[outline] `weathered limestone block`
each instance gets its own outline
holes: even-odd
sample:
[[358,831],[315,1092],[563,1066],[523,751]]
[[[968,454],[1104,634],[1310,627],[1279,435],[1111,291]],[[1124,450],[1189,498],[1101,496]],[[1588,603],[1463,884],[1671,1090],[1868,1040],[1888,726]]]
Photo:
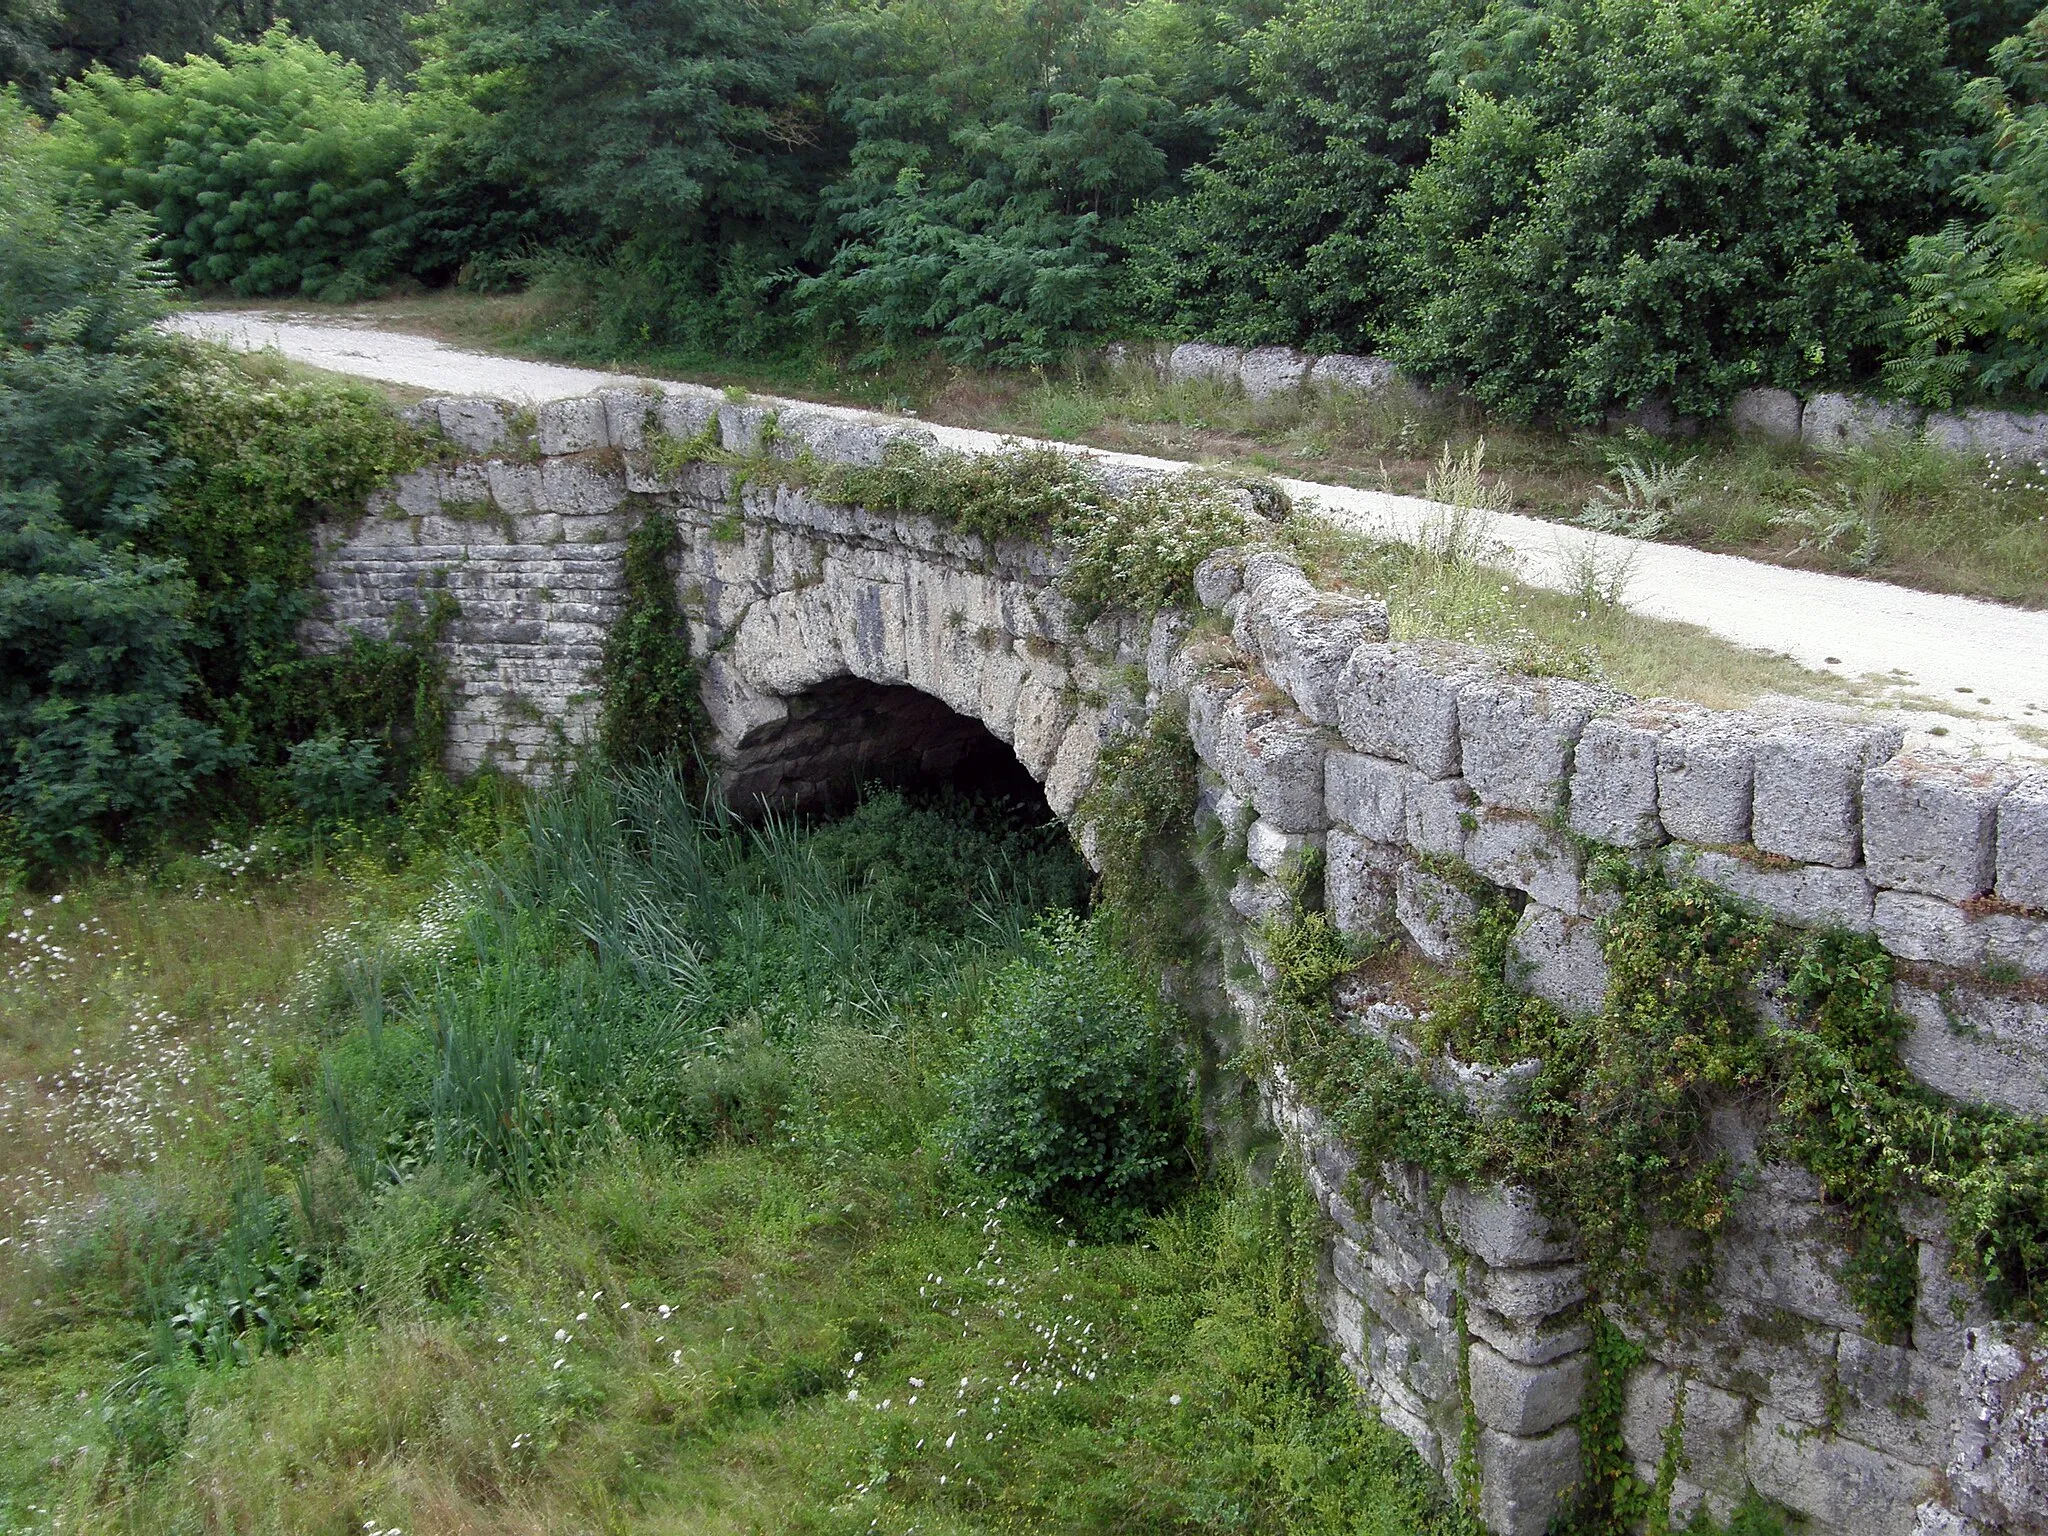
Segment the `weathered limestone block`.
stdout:
[[1461,778],[1411,785],[1404,796],[1404,828],[1406,840],[1418,854],[1463,860],[1469,839],[1477,823],[1477,804],[1469,788]]
[[1753,388],[1739,392],[1730,402],[1728,419],[1731,429],[1739,435],[1755,436],[1782,443],[1797,443],[1801,440],[1802,406],[1798,396],[1791,391],[1774,388]]
[[1581,1448],[1577,1430],[1568,1426],[1542,1436],[1523,1438],[1483,1428],[1477,1438],[1481,1485],[1481,1517],[1488,1530],[1499,1536],[1544,1536],[1580,1476]]
[[2048,459],[2048,415],[1991,410],[1971,410],[1960,412],[1939,412],[1928,415],[1923,432],[1929,440],[1954,452],[2040,462]]
[[1897,753],[1902,737],[1899,729],[1813,715],[1780,721],[1759,736],[1756,751],[1751,841],[1762,851],[1805,862],[1845,868],[1858,864],[1862,849],[1862,788],[1865,774]]
[[1325,797],[1328,816],[1373,842],[1398,843],[1405,837],[1407,797],[1411,787],[1418,788],[1427,782],[1419,773],[1403,764],[1355,753],[1332,751],[1325,759]]
[[1585,1016],[1598,1013],[1605,1006],[1610,974],[1594,921],[1555,910],[1533,900],[1523,913],[1514,932],[1510,980],[1521,989],[1567,1013]]
[[764,692],[787,695],[803,691],[848,670],[838,648],[837,628],[827,595],[821,586],[780,593],[752,604],[741,622],[731,648],[732,663],[749,682]]
[[1064,694],[1036,679],[1028,679],[1020,686],[1016,703],[1014,736],[1012,748],[1020,764],[1034,777],[1043,780],[1059,747],[1069,713]]
[[1530,1058],[1504,1065],[1461,1061],[1448,1048],[1427,1068],[1433,1085],[1440,1090],[1458,1095],[1480,1119],[1495,1119],[1514,1112],[1542,1067],[1539,1059]]
[[1894,999],[1912,1025],[1899,1047],[1900,1060],[1920,1081],[1960,1101],[1995,1105],[2026,1114],[2048,1114],[2048,1002],[1958,986],[1940,990],[1903,980],[1894,986]]
[[1291,901],[1285,890],[1273,879],[1248,870],[1241,873],[1226,898],[1233,911],[1249,925],[1256,928],[1270,921],[1284,917],[1291,907]]
[[1928,1472],[1881,1452],[1798,1423],[1763,1408],[1748,1430],[1745,1462],[1752,1484],[1766,1497],[1804,1515],[1825,1531],[1864,1536],[1908,1536],[1915,1522],[1915,1508],[1928,1494],[1932,1480]]
[[1437,642],[1361,646],[1347,663],[1338,703],[1338,727],[1349,745],[1364,753],[1402,759],[1430,778],[1457,776],[1461,759],[1458,699],[1464,688],[1492,680],[1494,675],[1482,656],[1468,648]]
[[1518,1186],[1456,1184],[1445,1192],[1441,1210],[1445,1231],[1451,1239],[1492,1267],[1501,1268],[1558,1263],[1572,1256],[1572,1246],[1555,1232],[1551,1221],[1541,1210],[1533,1191]]
[[1308,375],[1312,360],[1306,355],[1288,347],[1270,346],[1255,348],[1244,354],[1239,365],[1239,378],[1249,396],[1255,400],[1263,400],[1297,389]]
[[1806,400],[1802,414],[1801,437],[1807,446],[1822,450],[1838,450],[1866,445],[1879,436],[1910,434],[1918,429],[1921,412],[1913,406],[1836,393],[1822,393]]
[[1863,787],[1863,836],[1865,861],[1875,885],[1963,901],[1991,892],[1996,875],[1997,806],[2013,786],[2014,774],[2001,764],[1985,761],[1958,761],[1906,754],[1866,772]]
[[1562,1264],[1539,1268],[1525,1267],[1501,1268],[1474,1266],[1468,1273],[1469,1297],[1514,1323],[1536,1323],[1567,1311],[1585,1300],[1587,1294],[1584,1267],[1578,1264]]
[[1473,870],[1495,884],[1522,890],[1538,902],[1575,915],[1582,911],[1582,859],[1577,847],[1568,838],[1529,816],[1481,810],[1466,843],[1465,858]]
[[1205,609],[1220,609],[1243,589],[1243,558],[1241,550],[1226,549],[1217,551],[1204,558],[1195,569],[1193,583],[1197,600]]
[[596,463],[571,459],[545,459],[540,466],[540,482],[536,508],[576,517],[598,517],[612,512],[625,500],[626,494],[623,478]]
[[531,515],[540,507],[542,495],[541,473],[538,466],[491,459],[485,466],[486,481],[492,501],[505,513],[515,516]]
[[1324,793],[1325,740],[1313,726],[1293,714],[1272,713],[1253,720],[1243,739],[1242,755],[1248,795],[1262,817],[1284,830],[1294,832],[1317,832],[1325,826]]
[[1397,368],[1391,360],[1374,356],[1331,354],[1317,358],[1309,370],[1308,379],[1315,385],[1367,394],[1382,393],[1393,385],[1397,378]]
[[1168,357],[1166,368],[1168,382],[1174,383],[1200,379],[1216,379],[1235,383],[1239,380],[1244,352],[1241,348],[1205,343],[1190,342],[1177,345]]
[[1308,855],[1324,846],[1324,836],[1320,833],[1295,833],[1285,831],[1262,819],[1254,822],[1247,832],[1246,856],[1253,866],[1276,878],[1283,876],[1290,868],[1297,868]]
[[1577,1417],[1586,1383],[1586,1356],[1578,1353],[1538,1367],[1511,1361],[1482,1342],[1474,1341],[1469,1350],[1470,1386],[1473,1409],[1482,1425],[1506,1434],[1521,1436],[1537,1435]]
[[549,402],[539,407],[537,414],[537,436],[540,452],[545,456],[582,453],[607,447],[609,443],[604,401],[595,394]]
[[1806,927],[1840,927],[1855,931],[1869,931],[1873,920],[1873,892],[1862,870],[1816,865],[1772,867],[1727,854],[1668,845],[1663,855],[1664,869],[1673,879],[1693,874],[1744,902],[1791,925]]
[[1573,832],[1610,845],[1629,848],[1653,846],[1666,839],[1659,814],[1659,751],[1663,732],[1672,722],[1672,713],[1643,709],[1616,716],[1599,716],[1587,722],[1575,748],[1570,789],[1569,824]]
[[1644,1335],[1636,1319],[1610,1311],[1609,1316],[1649,1349],[1652,1358],[1689,1376],[1742,1396],[1767,1399],[1775,1411],[1814,1427],[1827,1425],[1833,1405],[1836,1333],[1800,1316],[1755,1307],[1733,1298],[1710,1319],[1691,1320],[1677,1335]]
[[1360,643],[1385,640],[1389,618],[1382,602],[1318,592],[1296,566],[1272,564],[1258,570],[1247,564],[1245,595],[1235,622],[1236,641],[1243,650],[1260,658],[1267,675],[1290,695],[1307,718],[1321,726],[1336,727],[1346,663]]
[[1838,1426],[1843,1436],[1906,1461],[1938,1466],[1946,1459],[1950,1446],[1955,1374],[1919,1351],[1871,1341],[1858,1332],[1846,1331],[1840,1337],[1836,1356],[1840,1411]]
[[1220,776],[1229,787],[1240,796],[1248,795],[1250,783],[1244,755],[1244,741],[1249,729],[1248,713],[1253,698],[1241,675],[1227,672],[1199,676],[1189,683],[1187,701],[1190,738],[1199,758]]
[[700,671],[702,696],[710,726],[724,740],[740,744],[755,732],[786,720],[789,712],[786,701],[757,689],[729,658],[719,653],[706,658]]
[[469,398],[442,398],[422,405],[433,405],[438,428],[449,443],[464,453],[485,454],[496,451],[509,435],[506,406],[496,400]]
[[1440,965],[1452,964],[1464,949],[1464,934],[1478,911],[1473,901],[1455,886],[1415,865],[1406,865],[1398,874],[1396,888],[1396,916],[1403,929],[1426,958]]
[[1898,957],[1965,970],[1991,966],[2025,977],[2048,976],[2048,920],[2007,912],[1978,912],[1957,908],[1934,898],[1895,891],[1878,892],[1874,910],[1875,930],[1884,946]]
[[1564,797],[1575,743],[1598,707],[1599,696],[1590,688],[1563,679],[1482,681],[1462,688],[1458,695],[1458,722],[1463,776],[1484,804],[1541,815],[1558,809]]
[[1544,1364],[1587,1348],[1592,1340],[1591,1324],[1584,1316],[1568,1314],[1535,1322],[1513,1322],[1479,1303],[1468,1303],[1466,1311],[1467,1327],[1473,1338],[1482,1341],[1508,1359],[1530,1365]]
[[1383,939],[1392,935],[1396,881],[1405,859],[1402,850],[1393,844],[1368,840],[1340,827],[1332,827],[1328,834],[1325,869],[1325,907],[1333,924],[1345,935]]
[[1102,710],[1080,709],[1064,734],[1052,762],[1042,780],[1047,803],[1054,815],[1063,819],[1071,815],[1093,782],[1104,731],[1104,716]]
[[1957,1512],[2008,1533],[2048,1531],[2048,1348],[2037,1331],[2008,1326],[1984,1326],[1970,1329],[1959,1379],[1958,1427],[1954,1457],[1946,1469],[1949,1503]]
[[1839,1273],[1845,1256],[1838,1225],[1821,1202],[1819,1184],[1803,1171],[1783,1164],[1756,1164],[1754,1181],[1731,1206],[1714,1251],[1716,1293],[1749,1301],[1751,1315],[1787,1314],[1828,1328],[1857,1329],[1866,1324]]
[[1995,892],[2001,899],[2021,906],[2048,910],[2048,775],[2032,774],[2015,785],[1999,804]]
[[606,444],[623,451],[637,451],[645,448],[646,427],[655,407],[656,395],[652,389],[624,388],[599,391],[595,397],[601,403],[604,413]]
[[1659,818],[1671,837],[1694,843],[1715,846],[1742,844],[1750,840],[1754,766],[1753,725],[1741,716],[1709,715],[1661,736],[1658,752]]
[[1724,1518],[1747,1491],[1744,1456],[1750,1406],[1744,1398],[1650,1362],[1631,1373],[1625,1388],[1621,1426],[1623,1439],[1640,1475],[1654,1484],[1665,1450],[1665,1437],[1682,1400],[1681,1471],[1673,1490],[1673,1517],[1686,1520],[1703,1501],[1715,1518]]

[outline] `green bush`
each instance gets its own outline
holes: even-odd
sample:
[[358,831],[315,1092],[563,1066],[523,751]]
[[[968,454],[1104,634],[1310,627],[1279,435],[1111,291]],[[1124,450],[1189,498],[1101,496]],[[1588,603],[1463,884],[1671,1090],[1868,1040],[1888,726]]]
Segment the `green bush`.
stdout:
[[124,78],[101,66],[56,94],[62,110],[55,136],[60,156],[111,205],[129,202],[150,213],[163,233],[162,254],[179,276],[192,283],[229,286],[241,294],[303,293],[329,299],[356,298],[409,269],[417,209],[403,174],[416,149],[411,109],[397,93],[368,87],[364,70],[278,26],[252,44],[221,42],[222,60],[193,55],[181,63],[146,60],[141,77]]
[[382,779],[376,742],[326,734],[290,746],[286,773],[294,803],[314,825],[360,824],[383,812],[390,803],[390,787]]
[[1875,363],[1879,317],[1893,300],[1888,268],[1941,208],[1926,158],[1954,135],[1955,78],[1944,65],[1944,17],[1930,0],[1503,0],[1443,61],[1460,89],[1453,126],[1397,201],[1402,301],[1388,350],[1421,376],[1463,384],[1490,406],[1516,419],[1549,412],[1579,421],[1662,397],[1683,413],[1716,416],[1736,390],[1760,383],[1798,389],[1851,377]]
[[1183,1066],[1172,1029],[1148,978],[1121,957],[1113,927],[1105,915],[1084,923],[1068,914],[1050,914],[1036,930],[1036,945],[995,977],[957,1084],[948,1141],[954,1156],[1002,1196],[1041,1208],[1094,1235],[1125,1231],[1140,1214],[1155,1209],[1189,1170],[1189,1122]]
[[1910,397],[1945,408],[1957,400],[2039,392],[2048,384],[2048,11],[1991,53],[1998,76],[1975,80],[1965,95],[1967,111],[1981,127],[1979,167],[1960,182],[1961,199],[1985,217],[1977,226],[1954,221],[1935,233],[1914,238],[1904,265],[1909,298],[1902,315],[1897,352],[1884,368],[1887,383]]

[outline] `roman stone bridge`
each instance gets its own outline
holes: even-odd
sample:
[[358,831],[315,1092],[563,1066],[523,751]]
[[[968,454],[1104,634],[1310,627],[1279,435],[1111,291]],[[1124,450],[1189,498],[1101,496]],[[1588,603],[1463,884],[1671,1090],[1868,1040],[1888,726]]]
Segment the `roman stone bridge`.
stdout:
[[[1182,699],[1202,770],[1202,809],[1231,874],[1211,905],[1225,965],[1201,987],[1225,1033],[1256,1037],[1275,970],[1263,942],[1290,862],[1320,852],[1323,906],[1344,933],[1407,945],[1429,964],[1457,959],[1475,880],[1499,888],[1520,912],[1511,967],[1518,984],[1571,1013],[1599,1010],[1609,985],[1587,859],[1602,846],[1697,875],[1786,923],[1872,932],[1897,960],[1907,1068],[1955,1099],[2048,1113],[2048,784],[1995,764],[1902,757],[1896,730],[1848,715],[1720,715],[1685,704],[1634,702],[1569,681],[1508,676],[1474,649],[1389,641],[1385,609],[1372,599],[1322,592],[1278,553],[1217,553],[1196,572],[1199,612],[1081,621],[1060,588],[1061,556],[1031,543],[991,542],[923,520],[821,501],[773,472],[772,459],[871,465],[918,426],[821,408],[767,408],[680,388],[562,400],[525,419],[490,401],[440,400],[415,408],[449,452],[319,539],[321,609],[304,638],[330,647],[354,629],[383,634],[444,591],[457,606],[441,637],[452,694],[449,766],[540,779],[573,760],[596,718],[605,634],[621,608],[626,535],[648,516],[678,529],[675,579],[701,668],[713,750],[731,801],[823,808],[869,779],[1032,784],[1089,846],[1080,808],[1105,744],[1170,698]],[[1604,1307],[1644,1354],[1628,1374],[1617,1434],[1641,1476],[1671,1489],[1673,1513],[1726,1515],[1752,1490],[1802,1513],[1823,1534],[2048,1531],[2048,1353],[2028,1328],[1995,1323],[1955,1262],[1943,1213],[1933,1202],[1901,1212],[1916,1275],[1910,1328],[1881,1338],[1849,1297],[1838,1213],[1813,1175],[1767,1156],[1762,1125],[1734,1105],[1713,1120],[1713,1148],[1742,1172],[1715,1255],[1709,1307],[1676,1322]],[[1370,1406],[1455,1485],[1469,1457],[1489,1529],[1538,1536],[1580,1476],[1594,1306],[1577,1250],[1522,1190],[1449,1185],[1408,1164],[1367,1170],[1278,1074],[1259,1085],[1266,1120],[1296,1141],[1332,1228],[1319,1300],[1328,1329]],[[1411,996],[1365,984],[1343,995],[1344,1014],[1484,1115],[1505,1112],[1535,1065],[1479,1066],[1425,1046]]]

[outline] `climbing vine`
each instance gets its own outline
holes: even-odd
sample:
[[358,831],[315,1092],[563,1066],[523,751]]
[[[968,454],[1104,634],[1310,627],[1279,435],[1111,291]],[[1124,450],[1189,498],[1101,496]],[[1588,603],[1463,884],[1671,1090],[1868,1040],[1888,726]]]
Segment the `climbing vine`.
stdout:
[[607,634],[602,662],[604,689],[599,738],[604,753],[617,764],[675,754],[693,770],[705,723],[687,622],[678,599],[672,561],[679,537],[673,521],[659,510],[649,510],[628,535],[624,556],[624,594],[621,610]]

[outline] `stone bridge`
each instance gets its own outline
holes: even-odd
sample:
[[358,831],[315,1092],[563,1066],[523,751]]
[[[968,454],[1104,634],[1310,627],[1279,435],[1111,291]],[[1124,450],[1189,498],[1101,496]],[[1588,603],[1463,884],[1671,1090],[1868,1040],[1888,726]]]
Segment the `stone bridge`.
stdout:
[[[870,465],[916,424],[818,408],[769,411],[699,390],[561,400],[524,419],[491,402],[438,400],[415,409],[447,439],[448,458],[400,480],[353,526],[322,531],[315,647],[387,630],[440,589],[459,609],[442,636],[453,696],[449,766],[541,778],[572,759],[596,715],[604,634],[621,606],[623,541],[643,517],[669,517],[681,533],[675,578],[694,642],[726,792],[735,802],[824,807],[870,778],[1003,784],[1025,774],[1071,825],[1105,742],[1170,696],[1183,697],[1204,780],[1201,811],[1240,868],[1213,906],[1226,966],[1206,990],[1225,1031],[1256,1035],[1272,978],[1261,925],[1285,903],[1276,876],[1306,850],[1323,854],[1323,905],[1347,934],[1405,942],[1434,964],[1456,959],[1472,877],[1505,891],[1521,912],[1512,964],[1518,984],[1571,1012],[1600,1009],[1608,982],[1586,859],[1602,845],[1692,872],[1786,923],[1873,932],[1897,960],[1907,1067],[1942,1093],[2034,1116],[2048,1111],[2048,783],[1995,764],[1912,758],[1889,727],[1847,715],[1718,715],[1683,703],[1637,703],[1568,681],[1507,676],[1473,649],[1388,642],[1386,612],[1373,600],[1318,592],[1293,562],[1271,553],[1213,555],[1196,574],[1201,613],[1078,621],[1046,548],[978,539],[918,519],[823,503],[762,471],[762,455]],[[1667,1474],[1676,1519],[1702,1508],[1721,1519],[1752,1489],[1839,1535],[2048,1531],[2048,1353],[2030,1329],[1995,1323],[1954,1265],[1942,1211],[1932,1203],[1902,1213],[1918,1278],[1909,1334],[1879,1339],[1849,1298],[1838,1217],[1817,1179],[1759,1153],[1759,1126],[1733,1110],[1715,1120],[1716,1146],[1744,1173],[1716,1254],[1710,1307],[1682,1322],[1606,1310],[1646,1353],[1627,1381],[1619,1434],[1641,1475]],[[1465,1448],[1477,1459],[1482,1519],[1495,1532],[1539,1536],[1579,1477],[1592,1319],[1583,1264],[1523,1190],[1449,1186],[1406,1164],[1367,1170],[1278,1077],[1259,1085],[1267,1118],[1298,1143],[1331,1228],[1320,1300],[1328,1330],[1372,1408],[1451,1481]],[[1515,1092],[1518,1072],[1424,1054],[1409,1005],[1368,986],[1343,999],[1350,1027],[1375,1032],[1484,1114]],[[726,449],[722,463],[674,452],[691,443]]]

